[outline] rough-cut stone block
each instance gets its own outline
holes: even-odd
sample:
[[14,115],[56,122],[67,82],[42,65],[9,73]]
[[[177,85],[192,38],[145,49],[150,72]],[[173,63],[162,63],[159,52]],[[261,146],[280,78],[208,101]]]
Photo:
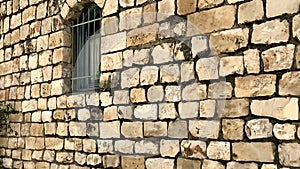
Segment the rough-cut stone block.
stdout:
[[177,161],[177,169],[189,169],[200,168],[201,164],[201,161],[197,160],[188,159],[182,158],[178,158]]
[[181,82],[185,82],[188,81],[196,79],[195,78],[194,74],[195,74],[194,70],[194,66],[193,62],[183,62],[181,65]]
[[230,148],[230,144],[229,142],[225,142],[214,141],[210,142],[207,148],[207,155],[210,159],[221,160],[230,160],[231,151]]
[[131,9],[120,12],[120,19],[119,26],[120,30],[125,30],[137,28],[141,23],[142,21],[142,8],[134,8],[132,9]]
[[227,163],[227,169],[258,169],[258,165],[255,163],[242,163],[234,162],[235,161]]
[[72,122],[69,123],[69,128],[70,136],[86,136],[86,123]]
[[158,158],[150,158],[146,160],[145,165],[146,163],[146,168],[149,169],[173,169],[174,167],[174,159],[170,159]]
[[100,138],[120,138],[120,122],[118,121],[114,121],[112,122],[101,122],[100,125]]
[[292,29],[293,33],[293,37],[296,37],[299,41],[300,39],[300,15],[297,15],[293,17],[293,24],[291,25],[293,25]]
[[160,67],[160,78],[162,83],[168,83],[175,82],[179,82],[180,74],[179,66],[176,64],[172,64],[170,65],[164,65]]
[[249,101],[245,99],[234,99],[230,100],[218,100],[217,103],[217,112],[220,117],[238,117],[247,116],[249,113]]
[[179,86],[167,86],[165,89],[165,101],[172,102],[177,102],[181,100],[181,87]]
[[197,61],[196,66],[196,71],[198,75],[199,80],[207,80],[218,79],[219,77],[218,67],[219,65],[219,58],[217,57],[212,57],[208,58],[201,58]]
[[244,65],[248,73],[259,73],[260,71],[260,51],[256,49],[248,49],[247,51],[243,52],[244,56]]
[[220,60],[220,76],[227,76],[233,74],[238,74],[242,75],[244,71],[243,57],[241,56],[229,56],[227,57],[222,57]]
[[274,125],[273,132],[275,137],[280,140],[293,140],[295,139],[295,135],[296,131],[297,130],[295,125],[289,124],[280,124],[278,123]]
[[71,34],[66,32],[67,31],[61,31],[53,33],[50,35],[49,42],[49,48],[52,49],[58,47],[69,47],[71,44]]
[[121,73],[121,87],[123,88],[127,88],[137,86],[139,83],[139,77],[140,79],[139,74],[139,68],[131,68],[127,70],[126,70]]
[[279,158],[280,163],[285,166],[300,167],[300,160],[299,162],[300,154],[300,144],[296,143],[283,143],[278,146]]
[[141,122],[123,122],[121,127],[121,131],[122,135],[126,138],[142,138],[143,136],[143,127]]
[[103,10],[102,15],[105,16],[115,13],[118,11],[118,1],[105,1],[105,4]]
[[137,106],[134,110],[134,114],[135,118],[141,119],[144,120],[156,120],[158,118],[157,105],[155,104],[148,104],[144,105],[141,105]]
[[122,153],[128,154],[132,154],[133,153],[133,149],[135,142],[130,140],[117,140],[115,143],[115,151]]
[[163,157],[175,157],[177,155],[180,150],[179,145],[179,141],[177,140],[164,140],[164,139],[160,141],[160,153],[162,156]]
[[[118,90],[120,91],[115,91],[113,97],[113,103],[116,104],[128,104],[129,102],[129,91],[127,90]],[[110,94],[109,93],[108,91],[105,97],[103,95],[103,99],[103,101],[101,98],[102,106],[109,105],[111,104],[111,96],[110,97],[106,97]],[[110,101],[106,100],[109,99]],[[102,91],[101,95],[103,93]],[[104,98],[106,98],[108,99],[104,99]],[[104,103],[106,104],[103,104]]]
[[198,3],[198,8],[200,9],[211,8],[223,3],[225,1],[223,0],[199,0]]
[[153,63],[155,64],[159,64],[171,62],[173,61],[174,49],[174,48],[173,44],[165,43],[161,45],[159,45],[154,47],[151,54],[153,58]]
[[143,141],[136,142],[135,145],[135,153],[142,154],[150,154],[154,155],[159,153],[158,144],[154,142],[145,140],[141,140]]
[[273,126],[269,119],[254,119],[249,121],[248,121],[245,126],[245,130],[248,138],[251,139],[255,139],[268,138],[273,136],[272,134],[272,130]]
[[117,51],[124,49],[125,49],[126,45],[126,32],[120,32],[118,33],[102,37],[101,38],[101,52],[104,53],[112,52]]
[[237,28],[235,29],[227,30],[215,33],[212,33],[210,36],[210,42],[212,50],[218,53],[224,53],[233,52],[239,49],[247,46],[248,42],[249,33],[249,29],[247,28],[241,29],[243,28]]
[[159,119],[163,120],[166,119],[176,119],[178,115],[177,111],[174,104],[172,103],[163,103],[159,104]]
[[220,82],[209,84],[208,91],[208,98],[221,99],[230,98],[232,97],[232,93],[233,89],[232,84],[230,82],[226,82],[222,81]]
[[130,90],[130,99],[132,103],[137,103],[146,102],[146,96],[145,89],[141,88],[134,88]]
[[251,104],[251,110],[252,114],[259,116],[271,117],[274,118],[285,121],[286,120],[299,120],[298,103],[298,99],[296,98],[271,98],[273,99],[265,100],[253,100]]
[[244,122],[243,120],[239,119],[223,119],[222,122],[222,124],[223,138],[227,140],[243,140]]
[[185,15],[196,11],[197,4],[197,0],[179,0],[175,1],[177,2],[177,13],[180,15]]
[[203,100],[205,101],[200,101],[200,109],[199,107],[200,113],[200,117],[204,117],[206,118],[213,117],[215,113],[216,101],[214,100]]
[[157,82],[158,78],[158,71],[159,71],[158,67],[154,66],[146,66],[142,68],[140,77],[140,81],[141,85],[151,85]]
[[189,15],[188,16],[188,24],[187,33],[189,36],[192,32],[196,31],[192,29],[198,29],[197,32],[202,33],[208,33],[224,29],[228,29],[233,27],[235,21],[235,17],[236,11],[235,6],[231,5],[227,5],[225,6],[224,6],[208,10],[199,12]]
[[121,165],[123,169],[133,169],[131,168],[140,169],[144,169],[145,167],[145,161],[144,157],[134,156],[122,156],[122,163]]
[[244,97],[263,96],[269,96],[275,93],[276,77],[276,75],[266,74],[261,74],[263,75],[254,76],[250,76],[240,77],[236,78],[235,83],[235,93],[236,97]]
[[273,21],[268,21],[264,23],[260,24],[254,24],[253,29],[252,37],[251,42],[257,44],[270,44],[274,43],[287,42],[289,38],[289,23],[285,20],[282,21],[278,20],[271,20]]
[[183,140],[181,143],[181,153],[184,157],[193,158],[203,159],[206,158],[206,143],[202,141],[187,140]]
[[109,167],[114,168],[115,168],[119,166],[120,164],[120,157],[117,155],[105,155],[103,158],[103,164],[105,168],[111,168]]
[[193,83],[195,84],[187,85],[187,86],[183,88],[182,93],[182,99],[185,101],[202,100],[206,98],[207,96],[206,89],[206,85],[203,85],[199,83]]
[[140,45],[149,43],[155,41],[157,37],[158,27],[159,29],[159,24],[156,23],[156,24],[151,25],[136,29],[133,30],[127,33],[127,47]]
[[264,11],[263,2],[262,0],[255,0],[239,5],[238,10],[238,22],[240,23],[251,22],[253,21],[262,19],[264,15]]
[[147,94],[147,98],[149,102],[158,102],[162,101],[164,97],[164,93],[163,86],[152,86],[148,89]]
[[162,0],[164,1],[159,1],[158,4],[158,11],[157,20],[160,21],[165,19],[175,14],[175,1],[173,0]]
[[299,6],[300,4],[299,0],[290,0],[286,3],[283,5],[281,0],[267,0],[266,3],[266,16],[269,18],[277,16],[288,13],[295,13],[299,10]]
[[103,121],[107,121],[119,119],[118,118],[117,106],[110,106],[112,107],[108,107],[104,108],[103,117]]
[[210,138],[214,139],[218,138],[219,134],[220,127],[220,123],[218,121],[208,120],[190,120],[189,123],[189,131],[194,137],[201,138]]
[[196,118],[197,118],[199,113],[198,114],[199,108],[199,103],[197,102],[180,102],[178,107],[179,109],[179,115],[181,119]]
[[145,122],[144,125],[144,136],[147,137],[152,137],[163,136],[167,136],[167,123],[165,122]]
[[173,138],[187,138],[188,134],[188,131],[187,122],[183,120],[177,120],[173,122],[171,122],[169,123],[168,132],[168,137]]
[[[279,94],[282,95],[300,95],[300,87],[299,89],[300,83],[300,72],[298,71],[296,72],[289,72],[284,74],[279,82]],[[297,86],[299,87],[296,87]]]
[[121,69],[122,67],[122,53],[120,52],[117,53],[104,55],[101,56],[101,71],[109,71],[117,69]]
[[244,142],[239,142],[237,143],[232,143],[232,147],[233,159],[237,161],[248,161],[267,162],[274,162],[274,156],[275,146],[273,143],[269,142],[254,142],[250,143]]

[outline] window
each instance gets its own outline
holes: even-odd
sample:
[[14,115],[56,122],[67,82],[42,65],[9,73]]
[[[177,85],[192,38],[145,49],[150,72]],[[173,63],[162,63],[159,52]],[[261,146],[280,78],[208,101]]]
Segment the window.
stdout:
[[100,48],[100,43],[101,9],[95,4],[90,4],[84,9],[82,13],[77,19],[73,21],[72,27],[72,49],[73,53],[72,60],[73,67],[72,76],[72,87],[73,91],[86,91],[95,89],[99,89],[100,64],[100,59],[101,55]]

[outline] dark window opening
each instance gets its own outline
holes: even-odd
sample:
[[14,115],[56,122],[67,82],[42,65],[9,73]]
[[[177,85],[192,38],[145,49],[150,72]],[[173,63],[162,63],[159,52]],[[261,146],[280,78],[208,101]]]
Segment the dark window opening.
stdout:
[[101,14],[101,9],[95,4],[90,4],[84,9],[81,15],[77,19],[73,21],[72,27],[72,49],[73,53],[72,60],[73,69],[72,74],[72,91],[80,91],[99,90],[100,62],[100,56],[101,58],[100,46]]

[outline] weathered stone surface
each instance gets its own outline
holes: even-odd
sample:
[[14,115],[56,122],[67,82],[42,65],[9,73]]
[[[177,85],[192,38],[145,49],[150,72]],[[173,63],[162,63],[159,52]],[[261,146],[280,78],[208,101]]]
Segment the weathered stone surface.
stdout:
[[231,154],[230,147],[230,143],[228,142],[223,142],[213,141],[211,142],[210,142],[207,148],[207,155],[210,159],[221,160],[230,160],[230,152]]
[[87,157],[87,164],[90,165],[99,165],[102,161],[102,157],[100,155],[96,154],[89,154]]
[[235,83],[235,95],[238,97],[244,97],[263,96],[269,96],[275,93],[276,77],[276,75],[267,74],[264,74],[256,76],[249,75],[251,76],[240,77],[236,78]]
[[297,15],[293,17],[293,28],[292,26],[293,33],[293,37],[296,37],[299,41],[300,39],[300,15]]
[[280,15],[287,13],[296,13],[299,9],[300,2],[297,0],[291,0],[287,3],[284,5],[282,5],[282,1],[278,0],[267,0],[266,3],[266,16],[269,18]]
[[70,46],[71,44],[71,34],[66,32],[67,31],[61,31],[53,33],[52,33],[49,38],[49,48],[52,49],[57,47],[66,46]]
[[181,119],[197,118],[199,113],[199,103],[197,102],[180,102],[178,106],[179,111],[179,115]]
[[227,98],[231,98],[232,97],[232,93],[233,89],[232,84],[230,82],[226,82],[222,81],[220,82],[209,84],[208,91],[208,98],[221,99]]
[[208,49],[209,47],[208,40],[207,36],[195,36],[197,37],[192,37],[191,44],[192,42],[192,51],[193,57],[194,59],[197,55],[199,56],[200,54],[200,56],[207,53],[209,49]]
[[118,53],[102,55],[101,58],[101,71],[108,71],[116,69],[121,69],[122,67],[122,54],[123,53],[119,52]]
[[230,4],[232,4],[245,1],[246,0],[228,0],[226,1]]
[[291,140],[295,139],[295,135],[296,131],[297,130],[295,125],[289,124],[280,124],[278,123],[274,125],[273,132],[275,137],[280,140]]
[[240,74],[242,75],[244,71],[243,58],[242,56],[229,56],[227,57],[222,57],[220,60],[220,76],[225,76],[233,74]]
[[105,35],[117,33],[118,29],[118,27],[119,19],[115,16],[111,16],[113,17],[107,17],[102,19],[101,26],[101,35]]
[[133,149],[135,142],[130,140],[117,140],[115,143],[114,148],[115,146],[115,151],[122,153],[128,154],[132,154],[133,153]]
[[218,121],[208,120],[190,120],[189,123],[189,131],[194,137],[201,138],[210,138],[214,139],[218,138],[219,134],[220,127],[220,123]]
[[140,77],[140,81],[141,85],[151,85],[157,82],[158,78],[158,71],[159,71],[158,67],[154,66],[146,66],[142,68]]
[[105,155],[103,158],[103,164],[105,168],[109,168],[110,167],[114,168],[119,166],[120,164],[120,157],[117,155]]
[[168,137],[173,138],[187,138],[188,134],[187,122],[183,120],[177,120],[173,122],[171,122],[169,123],[168,132]]
[[248,138],[250,139],[254,139],[267,138],[272,137],[272,130],[273,126],[269,119],[255,119],[248,121],[245,126],[245,130]]
[[134,0],[120,0],[119,2],[120,6],[125,7],[135,6],[134,5]]
[[76,162],[81,165],[84,165],[86,163],[86,159],[87,155],[83,153],[75,152],[75,157],[74,158],[75,162]]
[[269,142],[255,142],[249,143],[243,142],[239,142],[237,143],[232,143],[232,147],[233,159],[237,161],[248,161],[267,162],[274,162],[274,153],[275,147],[273,143]]
[[86,136],[86,123],[72,122],[69,123],[69,128],[70,136]]
[[206,157],[206,143],[202,141],[184,140],[181,143],[181,152],[184,157],[192,158],[205,159]]
[[230,162],[228,163],[227,164],[227,169],[238,169],[236,168],[241,169],[258,169],[258,165],[255,163],[242,163],[234,162]]
[[44,131],[43,126],[43,124],[32,123],[30,129],[30,135],[33,136],[43,136]]
[[158,118],[157,105],[155,104],[147,104],[145,105],[141,105],[137,106],[134,110],[134,116],[139,119],[146,120],[156,120]]
[[98,153],[108,153],[113,151],[113,144],[112,140],[97,140]]
[[259,116],[272,117],[281,120],[285,121],[286,120],[297,120],[299,119],[298,106],[298,99],[296,98],[271,98],[273,99],[263,100],[253,100],[251,104],[251,110],[252,114]]
[[175,105],[172,103],[163,103],[159,104],[159,119],[163,120],[164,119],[177,119],[175,118],[179,115],[178,114],[176,110]]
[[193,83],[195,84],[187,85],[187,86],[183,88],[182,93],[182,99],[185,101],[202,100],[205,99],[207,95],[206,90],[206,85],[203,85],[199,83]]
[[45,138],[45,145],[46,149],[55,150],[61,150],[63,147],[63,139],[55,138]]
[[198,8],[201,9],[210,8],[218,5],[223,3],[225,1],[223,0],[199,0],[198,3]]
[[118,115],[117,106],[110,106],[112,107],[107,107],[104,109],[103,116],[103,121],[107,121],[114,120],[118,119]]
[[195,0],[178,0],[176,1],[177,3],[177,13],[180,15],[185,15],[196,11],[197,3],[197,1]]
[[158,144],[154,142],[146,140],[141,140],[143,141],[136,142],[135,145],[135,153],[142,154],[150,154],[154,155],[159,153],[159,151]]
[[121,73],[121,87],[123,88],[127,88],[137,86],[139,83],[139,68],[131,68],[127,70],[126,70]]
[[244,56],[244,65],[248,73],[259,73],[260,69],[260,51],[256,49],[248,49],[247,51],[243,52]]
[[226,6],[224,6],[217,8],[212,9],[205,11],[203,11],[189,15],[188,16],[188,23],[187,34],[190,35],[196,30],[192,29],[197,29],[197,31],[204,33],[207,33],[216,31],[224,29],[228,29],[234,26],[235,16],[236,11],[235,6],[229,5]]
[[171,65],[166,65],[160,66],[160,79],[162,83],[168,83],[175,82],[179,82],[180,74],[180,72],[178,64],[169,64]]
[[234,99],[230,100],[218,100],[217,103],[217,112],[220,117],[238,117],[247,116],[249,113],[249,101],[245,99]]
[[72,163],[73,161],[73,153],[62,152],[58,152],[56,155],[56,158],[57,162],[64,163]]
[[22,13],[22,23],[24,24],[30,21],[35,19],[36,7],[37,6],[32,6],[30,7],[25,9]]
[[140,45],[142,44],[146,44],[155,41],[157,37],[158,27],[159,29],[159,24],[156,23],[156,24],[151,25],[136,29],[133,30],[128,33],[127,34],[127,47]]
[[200,117],[213,117],[215,113],[216,101],[214,100],[203,100],[205,101],[200,101],[200,109],[199,107],[200,113]]
[[187,169],[200,168],[201,164],[201,161],[197,160],[194,160],[182,158],[178,158],[177,161],[177,169]]
[[143,136],[143,126],[141,122],[123,122],[121,127],[121,131],[122,135],[126,138],[142,138]]
[[169,17],[170,16],[175,14],[175,1],[171,0],[162,0],[164,1],[159,1],[158,4],[158,9],[157,20],[160,21],[165,19]]
[[86,120],[90,119],[91,115],[90,117],[90,113],[89,109],[83,108],[85,109],[79,109],[77,113],[77,117],[79,121],[88,121]]
[[216,161],[210,160],[205,159],[203,162],[202,167],[202,169],[212,169],[210,168],[219,169],[225,169],[225,166],[221,163]]
[[114,121],[112,122],[101,122],[100,125],[100,138],[120,138],[120,122],[118,121]]
[[218,79],[219,77],[218,67],[219,65],[219,58],[217,57],[211,57],[209,58],[201,58],[197,61],[196,66],[196,71],[200,80],[207,80]]
[[118,11],[118,1],[108,1],[106,2],[105,0],[105,5],[103,10],[102,15],[105,16],[115,13]]
[[181,100],[181,87],[179,86],[167,86],[165,89],[165,101],[174,102],[176,102]]
[[300,95],[300,88],[295,86],[300,86],[300,72],[298,71],[296,72],[289,72],[284,74],[279,82],[279,94],[282,95]]
[[90,153],[92,152],[96,152],[96,140],[90,139],[83,139],[83,143],[82,141],[83,147],[83,151],[86,152]]
[[247,28],[241,29],[243,28],[237,28],[235,29],[234,29],[213,33],[210,36],[210,42],[212,49],[213,50],[218,53],[224,53],[233,52],[241,48],[246,47],[248,43],[249,29]]
[[184,82],[189,81],[195,79],[194,72],[194,66],[193,62],[183,62],[181,65],[181,82]]
[[287,42],[289,37],[289,23],[285,20],[282,21],[278,20],[273,20],[257,25],[258,24],[254,24],[251,42],[257,44],[270,44],[274,43]]
[[[116,104],[128,104],[129,102],[129,91],[127,90],[118,90],[120,91],[115,91],[113,97],[113,103]],[[103,102],[101,98],[101,101],[103,105],[103,106],[108,105],[112,104],[111,103],[111,96],[107,97],[109,94],[109,92],[107,92],[106,98],[108,98],[103,100]],[[106,104],[103,104],[104,103]]]
[[162,101],[164,97],[164,93],[163,86],[152,86],[148,89],[147,94],[147,98],[149,102],[157,102]]
[[223,119],[222,122],[222,124],[223,138],[227,140],[243,140],[244,128],[244,121],[241,119]]
[[162,156],[163,157],[175,157],[178,153],[180,151],[179,144],[179,140],[164,140],[164,139],[160,141],[160,153]]
[[124,49],[125,49],[126,45],[126,32],[120,32],[118,33],[101,37],[101,52],[104,53],[112,52],[117,51]]
[[137,103],[146,102],[146,96],[145,89],[141,88],[134,88],[130,90],[130,99],[132,103]]
[[120,15],[120,19],[119,26],[120,30],[126,30],[136,28],[141,24],[142,20],[142,8],[134,8],[120,12],[119,17]]
[[238,10],[238,22],[240,23],[251,22],[253,21],[262,19],[264,15],[263,1],[261,0],[255,0],[239,5]]
[[149,169],[173,169],[174,167],[174,159],[170,159],[158,158],[149,158],[148,160],[147,158],[145,165],[146,163],[146,168]]
[[263,164],[261,168],[262,169],[277,169],[277,165],[273,164]]
[[278,146],[279,158],[281,164],[285,166],[300,167],[300,160],[299,162],[300,154],[300,144],[296,143],[283,143]]
[[163,136],[167,136],[167,123],[165,122],[145,122],[144,125],[144,136],[147,137],[152,137]]
[[133,169],[131,168],[140,169],[144,169],[145,167],[145,159],[143,157],[135,156],[122,156],[122,168],[127,169]]
[[153,63],[155,64],[159,64],[171,62],[173,61],[174,49],[174,48],[173,44],[167,43],[163,43],[165,44],[159,45],[154,47],[151,54],[153,58]]

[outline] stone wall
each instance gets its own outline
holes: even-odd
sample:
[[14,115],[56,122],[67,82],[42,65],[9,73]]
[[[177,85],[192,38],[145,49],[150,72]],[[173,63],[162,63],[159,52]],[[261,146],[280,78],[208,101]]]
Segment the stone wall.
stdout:
[[100,89],[81,93],[72,91],[70,83],[72,68],[70,21],[76,17],[89,0],[0,0],[0,100],[12,105],[19,113],[9,114],[9,132],[0,132],[0,155],[3,168],[49,169],[79,168],[170,169],[226,169],[289,169],[300,168],[300,128],[299,115],[300,81],[300,0],[93,0],[102,9],[101,34],[101,60]]

